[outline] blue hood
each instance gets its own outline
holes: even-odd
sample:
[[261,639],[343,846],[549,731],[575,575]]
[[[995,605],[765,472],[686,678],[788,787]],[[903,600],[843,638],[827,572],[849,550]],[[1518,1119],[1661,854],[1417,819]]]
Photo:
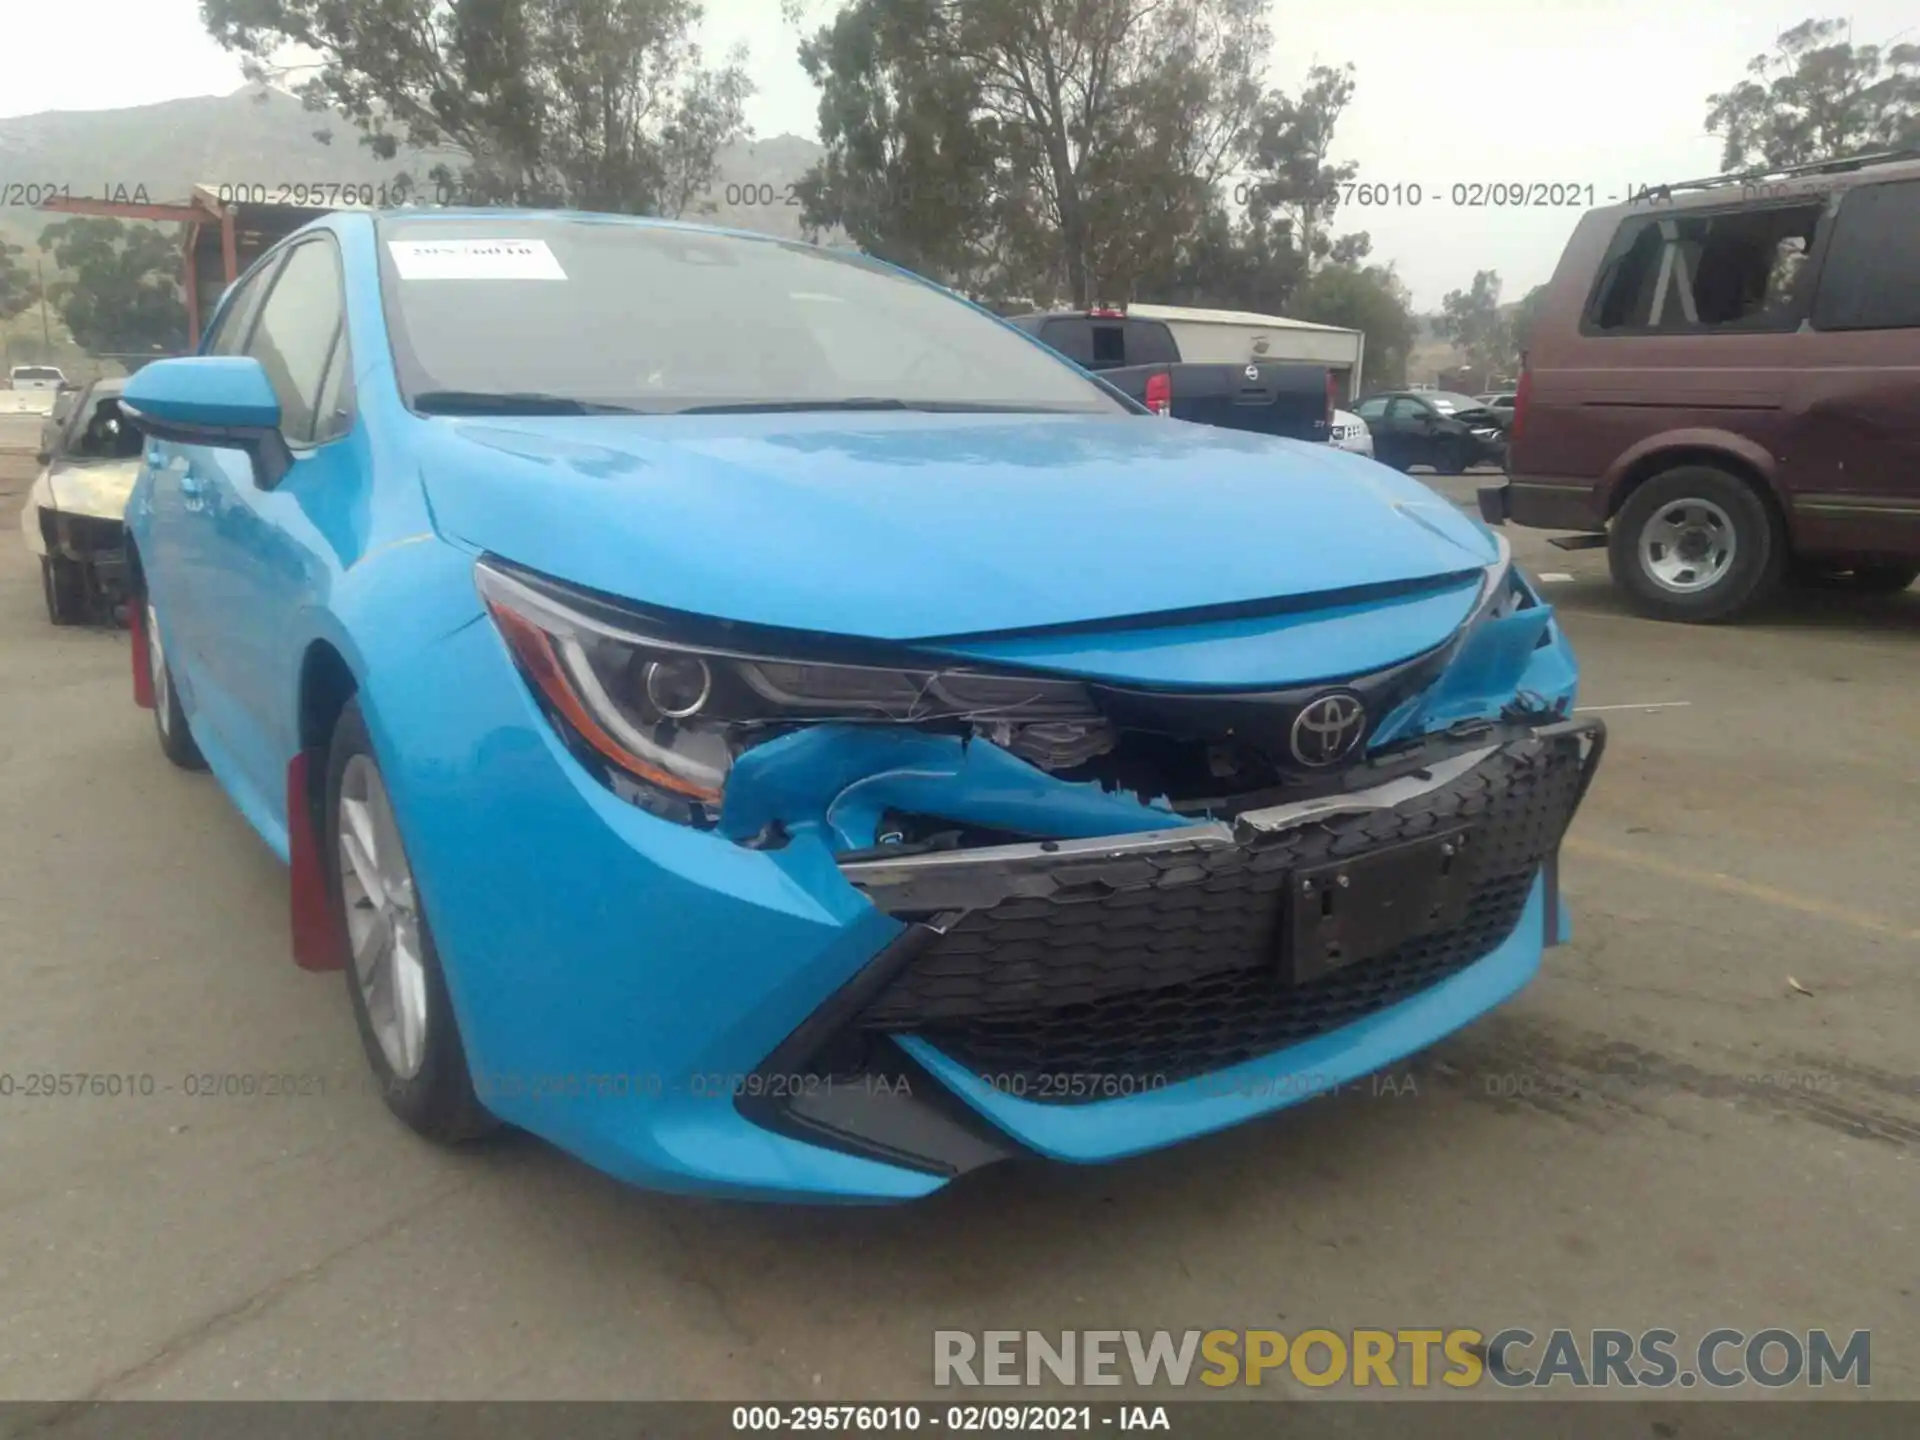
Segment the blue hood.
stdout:
[[[1483,529],[1421,483],[1337,449],[1146,417],[814,413],[759,415],[423,420],[422,470],[435,521],[445,535],[559,579],[660,607],[753,623],[888,640],[985,635],[1004,630],[1104,621],[1472,572],[1495,558],[1495,545]],[[1408,635],[1408,651],[1444,638]]]

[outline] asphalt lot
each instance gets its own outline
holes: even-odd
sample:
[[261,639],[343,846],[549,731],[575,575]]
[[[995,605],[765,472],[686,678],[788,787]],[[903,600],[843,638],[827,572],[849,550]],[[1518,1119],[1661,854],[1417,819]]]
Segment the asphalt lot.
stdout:
[[[124,633],[52,630],[14,527],[28,456],[0,457],[0,1072],[152,1073],[173,1090],[145,1097],[0,1100],[0,1399],[260,1397],[902,1398],[931,1394],[932,1330],[1469,1325],[1479,1328],[1872,1329],[1874,1395],[1920,1397],[1916,1155],[1920,1155],[1920,889],[1915,668],[1920,590],[1877,603],[1798,598],[1737,630],[1660,626],[1626,616],[1594,551],[1566,555],[1516,531],[1518,553],[1560,608],[1584,664],[1583,705],[1605,707],[1613,745],[1565,852],[1576,937],[1517,1000],[1396,1073],[1388,1086],[1313,1102],[1245,1129],[1112,1167],[992,1169],[914,1207],[820,1211],[674,1199],[627,1190],[524,1135],[449,1155],[414,1139],[371,1097],[189,1098],[181,1078],[211,1072],[301,1072],[352,1081],[363,1066],[340,977],[304,975],[288,960],[284,872],[207,777],[173,771],[129,697]],[[26,421],[0,420],[0,446],[32,443]]]

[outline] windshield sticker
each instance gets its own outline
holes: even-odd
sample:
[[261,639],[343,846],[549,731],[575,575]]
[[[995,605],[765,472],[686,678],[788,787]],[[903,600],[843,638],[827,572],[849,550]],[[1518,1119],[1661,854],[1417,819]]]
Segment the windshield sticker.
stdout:
[[435,241],[388,241],[388,247],[401,280],[566,280],[566,275],[545,241],[536,239],[454,239]]

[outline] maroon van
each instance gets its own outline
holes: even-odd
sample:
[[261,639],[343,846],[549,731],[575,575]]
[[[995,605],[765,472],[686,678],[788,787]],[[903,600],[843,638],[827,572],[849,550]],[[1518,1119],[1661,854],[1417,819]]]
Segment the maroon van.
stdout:
[[1920,151],[1768,174],[1689,182],[1586,213],[1566,246],[1531,334],[1509,439],[1507,483],[1480,492],[1487,519],[1582,533],[1553,542],[1567,548],[1607,546],[1612,574],[1641,611],[1665,619],[1717,622],[1739,614],[1787,579],[1884,593],[1904,589],[1920,574]]

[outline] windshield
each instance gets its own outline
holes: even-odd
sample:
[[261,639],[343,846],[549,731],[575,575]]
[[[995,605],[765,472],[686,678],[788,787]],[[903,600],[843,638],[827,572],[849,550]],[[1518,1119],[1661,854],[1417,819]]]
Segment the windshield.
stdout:
[[413,408],[446,413],[569,413],[787,409],[921,409],[1131,414],[1126,406],[1048,350],[941,292],[855,256],[794,243],[608,220],[498,216],[440,220],[386,220],[380,225],[382,288],[401,386]]
[[16,380],[32,380],[36,381],[51,380],[57,381],[63,378],[62,373],[57,369],[49,367],[26,366],[15,368],[11,373]]

